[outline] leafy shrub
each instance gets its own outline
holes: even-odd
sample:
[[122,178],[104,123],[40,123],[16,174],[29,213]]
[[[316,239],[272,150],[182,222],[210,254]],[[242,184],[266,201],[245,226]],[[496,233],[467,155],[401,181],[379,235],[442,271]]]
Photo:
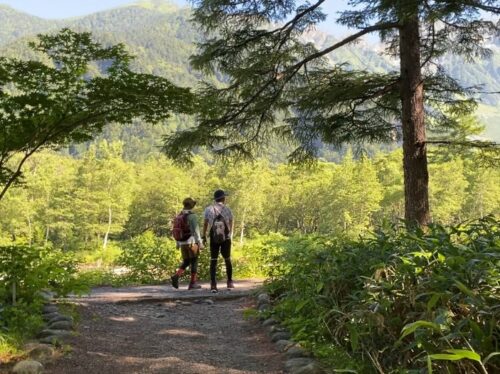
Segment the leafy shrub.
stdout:
[[128,285],[131,281],[126,275],[116,274],[112,271],[108,269],[94,269],[90,270],[83,270],[78,273],[78,280],[80,284],[84,285],[89,288],[101,286],[107,286],[118,287]]
[[17,340],[20,341],[33,335],[43,327],[43,320],[41,314],[41,303],[39,300],[33,303],[28,303],[24,301],[19,302],[14,305],[6,305],[0,313],[0,328],[5,332],[9,333],[9,336],[13,337]]
[[175,242],[169,239],[156,237],[152,232],[147,232],[132,239],[124,245],[123,250],[117,261],[119,265],[124,266],[129,270],[127,277],[134,282],[147,283],[161,282],[168,278],[178,264],[178,253]]
[[2,282],[0,286],[0,334],[2,334],[0,354],[15,354],[15,342],[19,342],[35,334],[43,325],[41,314],[41,308],[43,300],[40,294],[41,289],[55,291],[60,297],[71,292],[83,292],[86,288],[80,284],[76,276],[76,262],[71,255],[56,249],[35,247],[23,245],[0,246],[0,278]]
[[[500,363],[498,358],[500,330],[498,324],[500,317],[500,230],[498,221],[490,217],[477,222],[453,227],[431,226],[427,232],[398,229],[376,233],[371,237],[354,241],[350,241],[313,237],[291,240],[286,245],[286,251],[278,260],[271,272],[272,280],[268,288],[279,300],[276,312],[292,330],[297,338],[317,351],[327,360],[329,354],[341,348],[353,358],[349,363],[347,358],[344,364],[359,371],[401,372],[405,370],[473,373],[500,370]],[[338,365],[338,360],[329,358],[332,365]],[[358,362],[371,363],[364,366]]]
[[271,265],[271,260],[281,253],[282,249],[282,242],[286,240],[282,234],[276,233],[265,235],[257,235],[243,243],[243,246],[236,242],[234,243],[232,251],[233,265],[235,272],[235,276],[240,278],[251,277],[265,277],[269,272],[269,268]]
[[81,251],[76,253],[78,259],[80,263],[91,265],[101,265],[107,267],[115,265],[122,252],[121,247],[116,243],[110,242],[104,250],[101,246],[95,250],[91,250]]
[[[250,277],[266,277],[271,259],[275,257],[281,250],[280,242],[286,239],[282,234],[255,235],[252,239],[248,239],[242,246],[236,241],[232,242],[231,256],[233,267],[234,277],[238,279]],[[198,275],[201,280],[209,280],[210,276],[209,272],[210,266],[210,252],[209,245],[200,254],[198,268]],[[221,280],[226,278],[225,262],[219,254],[217,269],[217,279]]]
[[61,296],[73,291],[81,291],[76,278],[77,264],[73,256],[58,249],[54,249],[47,247],[38,247],[23,245],[0,246],[0,278],[2,281],[2,287],[0,287],[0,296],[4,302],[13,301],[13,292],[15,291],[17,301],[23,301],[29,304],[36,302],[40,298],[38,292],[45,289],[54,291]]

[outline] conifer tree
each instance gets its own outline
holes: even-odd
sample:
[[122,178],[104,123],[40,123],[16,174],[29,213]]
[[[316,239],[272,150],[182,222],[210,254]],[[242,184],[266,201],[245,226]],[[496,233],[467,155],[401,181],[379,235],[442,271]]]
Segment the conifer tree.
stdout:
[[[405,217],[408,222],[424,225],[430,221],[428,182],[426,127],[452,127],[456,125],[453,115],[469,113],[476,107],[470,91],[449,77],[439,65],[439,59],[446,53],[462,55],[467,61],[490,54],[483,44],[490,36],[498,33],[499,25],[493,21],[500,12],[497,0],[350,0],[350,9],[341,13],[336,22],[358,31],[321,49],[304,40],[303,34],[327,18],[321,8],[325,0],[306,1],[290,0],[194,0],[194,19],[208,36],[200,45],[200,53],[192,58],[192,65],[199,70],[227,77],[226,86],[219,87],[207,83],[202,90],[203,96],[198,125],[192,129],[168,136],[165,142],[165,150],[169,156],[187,161],[194,146],[204,146],[221,155],[251,156],[274,136],[293,140],[298,146],[290,156],[291,160],[300,161],[314,157],[320,141],[337,145],[348,142],[380,142],[394,140],[399,134],[402,138],[405,197]],[[399,71],[380,73],[352,69],[345,64],[332,64],[327,57],[364,36],[378,33],[388,52],[399,60]]]

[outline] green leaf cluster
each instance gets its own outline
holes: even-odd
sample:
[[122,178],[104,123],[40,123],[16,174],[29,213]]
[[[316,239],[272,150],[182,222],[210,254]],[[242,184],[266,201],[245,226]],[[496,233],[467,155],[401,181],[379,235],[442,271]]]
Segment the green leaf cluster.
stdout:
[[[92,40],[91,33],[77,33],[67,28],[56,34],[39,35],[37,41],[31,42],[30,47],[42,57],[37,60],[24,60],[4,57],[0,57],[0,125],[3,129],[0,135],[0,199],[21,174],[21,169],[27,159],[43,148],[56,147],[73,142],[77,143],[90,139],[109,123],[129,123],[138,118],[150,123],[156,123],[169,117],[170,112],[189,113],[192,108],[192,98],[189,90],[175,86],[166,79],[152,75],[133,72],[130,67],[131,57],[121,43],[107,48]],[[17,154],[23,155],[16,163],[12,162]]]
[[[295,338],[314,349],[342,349],[355,361],[365,362],[360,369],[351,363],[345,368],[358,369],[362,372],[380,371],[393,372],[425,370],[428,366],[437,372],[458,371],[471,373],[494,372],[500,368],[500,363],[494,353],[499,351],[498,333],[500,286],[499,260],[500,224],[493,216],[456,226],[431,225],[427,231],[398,229],[379,231],[358,240],[318,237],[309,237],[289,240],[282,255],[276,258],[275,267],[271,268],[269,289],[277,299],[276,315],[293,331]],[[333,359],[332,367],[339,368]]]

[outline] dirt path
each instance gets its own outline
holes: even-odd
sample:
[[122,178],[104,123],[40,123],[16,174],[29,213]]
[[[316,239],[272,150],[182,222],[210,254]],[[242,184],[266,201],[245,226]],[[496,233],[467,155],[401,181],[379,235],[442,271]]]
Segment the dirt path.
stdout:
[[200,291],[173,290],[166,287],[139,288],[117,289],[97,289],[87,298],[78,300],[81,319],[78,328],[78,335],[70,340],[72,351],[46,367],[46,373],[86,373],[218,373],[283,373],[283,359],[258,323],[244,318],[244,310],[252,305],[253,299],[246,296],[259,282],[242,282],[236,292],[224,290],[214,297],[206,288]]

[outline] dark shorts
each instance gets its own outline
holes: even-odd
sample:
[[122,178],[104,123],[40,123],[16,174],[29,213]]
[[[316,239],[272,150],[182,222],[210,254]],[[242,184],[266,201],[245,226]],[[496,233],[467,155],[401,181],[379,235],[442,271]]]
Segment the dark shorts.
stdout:
[[198,244],[184,244],[180,246],[182,257],[184,259],[190,259],[198,257],[199,253],[199,248]]

